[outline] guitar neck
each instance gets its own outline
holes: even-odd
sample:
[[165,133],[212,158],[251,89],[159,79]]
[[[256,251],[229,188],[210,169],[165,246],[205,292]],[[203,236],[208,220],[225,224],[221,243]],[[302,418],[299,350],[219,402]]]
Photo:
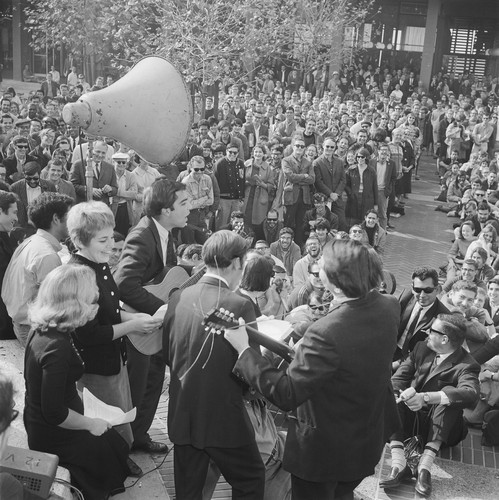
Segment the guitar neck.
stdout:
[[255,328],[245,324],[249,339],[254,342],[263,347],[273,352],[281,357],[289,363],[292,361],[294,353],[293,349],[283,342],[279,342],[275,340],[264,334]]

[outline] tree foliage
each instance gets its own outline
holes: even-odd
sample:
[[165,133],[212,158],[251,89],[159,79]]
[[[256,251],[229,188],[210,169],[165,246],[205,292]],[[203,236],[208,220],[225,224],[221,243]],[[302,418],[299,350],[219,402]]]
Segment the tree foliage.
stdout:
[[326,62],[329,57],[331,34],[349,24],[361,22],[373,0],[79,0],[31,0],[30,6],[26,9],[27,25],[36,48],[64,45],[75,57],[94,56],[97,60],[106,59],[114,66],[126,69],[144,55],[155,54],[166,56],[189,80],[202,79],[204,83],[210,84],[223,77],[231,60],[240,59],[255,61],[271,58],[274,54],[288,52],[302,70],[307,71]]

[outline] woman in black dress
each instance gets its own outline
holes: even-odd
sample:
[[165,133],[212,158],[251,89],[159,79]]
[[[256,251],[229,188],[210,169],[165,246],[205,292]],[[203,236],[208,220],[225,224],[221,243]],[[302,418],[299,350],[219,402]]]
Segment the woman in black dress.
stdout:
[[87,500],[98,500],[107,498],[110,493],[122,490],[124,480],[128,474],[127,460],[128,448],[125,442],[107,421],[96,418],[91,418],[83,416],[83,405],[76,389],[76,382],[84,372],[84,364],[71,339],[71,333],[77,328],[94,318],[97,312],[98,291],[94,272],[85,266],[66,265],[57,268],[49,273],[42,283],[36,300],[30,309],[30,318],[33,330],[26,347],[24,376],[26,383],[24,421],[30,449],[58,455],[60,464],[70,470],[73,484],[80,489]]
[[[149,333],[162,325],[162,319],[153,319],[150,315],[142,313],[131,314],[122,310],[119,303],[119,292],[108,265],[114,242],[114,217],[109,207],[101,202],[94,201],[77,204],[69,210],[67,221],[69,235],[78,252],[72,256],[70,262],[91,268],[96,274],[98,290],[98,312],[94,318],[76,328],[73,334],[74,342],[85,364],[85,373],[77,384],[81,390],[85,387],[95,396],[106,403],[120,408],[126,412],[133,408],[127,371],[125,364],[125,354],[126,348],[123,337],[130,333]],[[119,433],[131,448],[133,438],[130,423],[116,427]],[[141,475],[140,468],[129,458],[129,466],[133,476]]]

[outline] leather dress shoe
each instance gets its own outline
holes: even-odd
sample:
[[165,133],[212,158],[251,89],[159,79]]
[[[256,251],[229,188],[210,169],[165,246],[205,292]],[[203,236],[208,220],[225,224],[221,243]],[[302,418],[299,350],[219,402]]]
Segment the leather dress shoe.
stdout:
[[422,496],[427,497],[431,495],[432,488],[431,481],[431,474],[429,470],[425,469],[421,469],[418,473],[417,481],[415,488],[416,492]]
[[135,444],[133,446],[133,450],[138,450],[153,454],[167,454],[169,450],[168,446],[164,443],[157,442],[151,441],[147,441],[147,442]]
[[138,465],[138,464],[133,461],[129,456],[127,459],[127,465],[130,471],[130,472],[129,476],[134,477],[140,477],[143,473],[142,469]]
[[395,488],[399,486],[403,480],[403,479],[411,477],[411,472],[410,467],[406,465],[401,471],[397,466],[392,468],[388,477],[380,481],[379,486],[385,489]]

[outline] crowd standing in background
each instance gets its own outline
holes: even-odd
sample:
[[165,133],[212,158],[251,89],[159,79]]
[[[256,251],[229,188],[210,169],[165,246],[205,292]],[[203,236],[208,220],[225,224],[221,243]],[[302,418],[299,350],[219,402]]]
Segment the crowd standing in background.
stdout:
[[[176,448],[175,473],[179,498],[202,491],[208,469],[216,465],[237,491],[251,490],[254,498],[273,498],[305,498],[313,483],[318,499],[339,492],[347,499],[360,480],[371,472],[379,456],[368,457],[358,469],[312,470],[297,465],[294,454],[329,455],[323,446],[337,437],[319,432],[309,441],[294,429],[285,446],[268,416],[264,396],[288,412],[308,401],[326,416],[332,411],[311,385],[339,376],[334,362],[307,379],[305,357],[324,343],[323,357],[346,356],[348,339],[337,339],[338,345],[323,336],[332,323],[348,320],[364,335],[359,318],[372,318],[371,310],[378,302],[389,311],[389,332],[378,359],[391,359],[398,413],[386,370],[368,373],[378,396],[370,452],[378,455],[383,437],[391,437],[392,469],[381,485],[389,490],[413,473],[417,474],[416,491],[425,496],[431,495],[431,464],[441,446],[452,445],[464,438],[467,425],[481,425],[499,403],[499,335],[499,241],[499,147],[497,78],[438,73],[424,90],[412,68],[377,68],[360,64],[331,73],[329,80],[302,78],[298,70],[275,72],[268,67],[240,83],[230,75],[221,82],[218,95],[193,95],[195,119],[182,155],[170,165],[152,165],[125,145],[105,137],[93,138],[93,201],[88,204],[85,171],[89,147],[85,132],[64,123],[60,115],[65,104],[106,86],[101,76],[92,88],[73,67],[65,82],[54,68],[38,90],[24,101],[9,87],[0,99],[0,338],[18,338],[27,349],[26,384],[32,388],[27,424],[29,442],[42,451],[54,450],[36,433],[45,426],[58,438],[58,426],[69,434],[89,433],[96,438],[87,446],[105,446],[117,469],[104,494],[120,486],[125,473],[140,475],[141,471],[127,456],[131,447],[153,453],[168,453],[166,445],[152,441],[148,434],[161,392],[166,364],[172,371],[169,434]],[[395,223],[401,226],[422,155],[434,161],[441,188],[438,210],[446,212],[455,235],[440,269],[417,268],[412,275],[412,289],[397,300],[385,301],[379,292],[383,251]],[[297,345],[297,356],[286,373],[254,353],[247,353],[248,344],[229,339],[241,356],[214,336],[209,356],[220,361],[212,376],[219,387],[192,368],[205,347],[196,316],[182,317],[182,295],[204,311],[220,300],[219,290],[250,324],[261,314],[289,320],[294,332],[285,340]],[[205,428],[193,417],[191,430],[184,427],[189,398],[201,398],[195,387],[201,379],[216,400],[237,359],[238,370],[261,394],[251,398],[236,379],[228,387],[237,406],[232,423],[244,422],[245,433],[220,433],[218,421]],[[147,355],[128,339],[129,332],[150,333],[162,322],[166,301],[153,296],[145,286],[167,266],[185,268],[193,286],[174,298],[165,320],[163,352]],[[54,295],[61,265],[73,276],[76,265],[84,265],[97,299],[89,296],[83,321],[62,317],[56,306],[35,298],[47,275],[52,279],[44,286]],[[97,437],[107,433],[104,423],[81,420],[81,404],[74,389],[76,381],[124,410],[137,406],[137,421],[118,430],[107,443]],[[40,376],[55,344],[60,345],[73,366],[61,400],[51,402],[57,410],[48,420],[44,402],[39,400]],[[406,464],[402,446],[416,415],[421,419],[424,451],[415,471]],[[98,471],[60,450],[78,485],[92,493],[99,478]],[[342,276],[355,258],[368,276]],[[193,339],[188,353],[179,344],[185,321]],[[183,478],[191,463],[199,464],[199,477],[189,485]],[[258,434],[254,418],[267,421],[268,433]],[[268,474],[271,466],[273,479],[282,473],[277,494]],[[344,270],[336,269],[331,256],[344,260]],[[122,311],[119,298],[139,312]],[[358,455],[352,442],[339,445]],[[365,348],[366,342],[358,340],[355,349]],[[420,380],[422,365],[429,379]],[[234,463],[247,467],[245,476]],[[199,400],[203,412],[211,405]],[[284,455],[284,468],[275,465]]]

